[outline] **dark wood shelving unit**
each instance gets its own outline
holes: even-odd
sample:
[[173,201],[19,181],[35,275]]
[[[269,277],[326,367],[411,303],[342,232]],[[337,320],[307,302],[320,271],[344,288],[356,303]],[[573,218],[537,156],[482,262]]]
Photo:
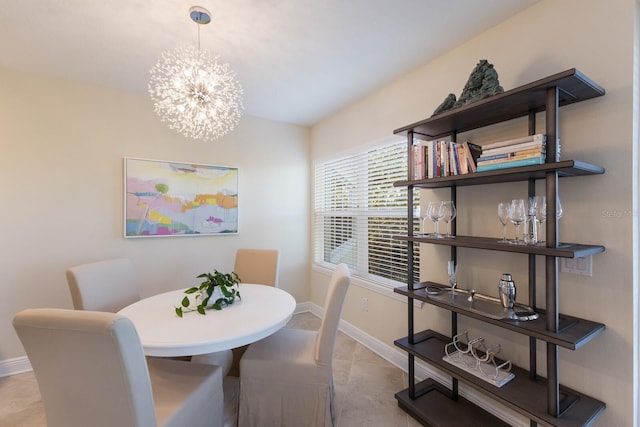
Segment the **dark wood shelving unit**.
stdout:
[[[546,330],[546,314],[544,310],[538,309],[536,311],[540,317],[535,320],[522,321],[506,320],[497,320],[473,311],[469,310],[429,297],[424,288],[411,290],[406,287],[393,289],[396,293],[436,306],[507,329],[572,350],[577,350],[590,341],[606,329],[605,325],[585,319],[559,314],[559,332],[554,332]],[[432,285],[444,287],[444,285],[431,282],[426,282],[421,285]]]
[[[554,215],[546,221],[546,246],[511,245],[498,242],[499,238],[457,235],[455,218],[450,225],[455,238],[436,238],[414,234],[410,226],[408,236],[393,236],[407,242],[408,274],[407,286],[395,289],[396,293],[407,296],[407,337],[396,340],[394,344],[408,353],[408,388],[395,394],[399,406],[424,424],[434,426],[507,425],[463,398],[458,395],[458,381],[468,384],[530,418],[532,426],[539,424],[551,426],[588,426],[606,407],[605,403],[560,385],[558,346],[577,351],[604,331],[605,325],[558,312],[558,259],[583,257],[605,252],[604,246],[575,243],[558,242],[558,222]],[[411,152],[415,136],[423,140],[449,138],[454,142],[460,133],[514,119],[529,117],[529,135],[536,134],[536,114],[545,111],[546,164],[426,179],[398,181],[393,186],[408,188],[408,223],[413,224],[413,191],[421,189],[449,188],[452,202],[456,203],[457,187],[518,182],[528,182],[528,197],[535,196],[536,180],[544,180],[548,212],[555,212],[558,178],[593,176],[606,173],[603,167],[575,160],[560,160],[558,142],[559,107],[605,95],[605,90],[576,69],[570,69],[503,93],[394,130],[395,135],[406,135],[409,164],[408,178],[414,175]],[[430,282],[417,284],[413,272],[414,247],[417,243],[450,246],[452,260],[456,263],[458,247],[527,255],[529,263],[529,306],[539,314],[539,319],[525,321],[503,320],[486,315],[470,306],[428,296],[424,288],[431,285],[444,286]],[[458,315],[488,323],[529,337],[529,370],[514,367],[515,378],[500,389],[442,360],[448,338],[431,330],[415,332],[413,299],[451,311],[451,336],[456,336]],[[430,378],[417,383],[415,376],[415,358],[437,367],[451,376],[451,391]],[[545,260],[545,309],[536,308],[536,260],[539,256]],[[546,343],[546,375],[541,376],[537,371],[537,340]]]
[[546,382],[543,378],[531,379],[529,371],[513,365],[511,372],[515,374],[514,379],[501,387],[497,387],[443,360],[445,353],[445,346],[452,339],[429,329],[416,334],[414,338],[414,343],[410,344],[407,337],[395,341],[396,345],[411,354],[442,370],[449,375],[462,380],[466,383],[490,395],[507,406],[523,414],[536,422],[546,425],[564,426],[587,425],[593,421],[595,417],[603,411],[605,407],[604,403],[564,386],[560,386],[561,402],[561,417],[553,417],[547,413],[546,400]]

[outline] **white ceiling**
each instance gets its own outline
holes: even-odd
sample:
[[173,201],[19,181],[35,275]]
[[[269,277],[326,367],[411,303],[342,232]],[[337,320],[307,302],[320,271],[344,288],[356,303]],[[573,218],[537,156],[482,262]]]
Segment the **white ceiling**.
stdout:
[[212,14],[212,23],[201,28],[201,47],[217,54],[235,70],[244,89],[245,114],[296,124],[310,125],[377,88],[408,72],[530,6],[538,0],[182,0],[0,0],[0,67],[55,76],[128,91],[146,92],[150,69],[158,60],[163,50],[197,42],[197,25],[190,20],[188,10],[193,5],[205,6]]

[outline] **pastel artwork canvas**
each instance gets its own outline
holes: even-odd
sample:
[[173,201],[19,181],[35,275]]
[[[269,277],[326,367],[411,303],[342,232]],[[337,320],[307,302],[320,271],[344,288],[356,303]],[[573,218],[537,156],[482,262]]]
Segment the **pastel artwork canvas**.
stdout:
[[125,237],[176,236],[226,234],[238,232],[238,169],[233,167],[129,158],[125,158]]

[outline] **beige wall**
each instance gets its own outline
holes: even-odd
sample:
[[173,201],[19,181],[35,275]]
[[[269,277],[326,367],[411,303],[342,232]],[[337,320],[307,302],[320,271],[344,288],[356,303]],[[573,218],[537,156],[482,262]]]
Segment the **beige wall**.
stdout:
[[[560,273],[560,312],[606,323],[607,330],[579,351],[560,350],[560,382],[607,402],[607,409],[595,424],[603,426],[630,426],[633,422],[634,385],[633,374],[635,287],[633,280],[633,228],[638,213],[631,210],[635,195],[631,174],[638,166],[632,150],[634,146],[632,104],[635,0],[544,0],[529,9],[392,83],[312,127],[311,159],[322,159],[391,135],[394,129],[427,118],[450,91],[459,94],[478,59],[487,59],[495,65],[502,85],[507,90],[570,68],[577,68],[606,89],[606,96],[563,108],[560,114],[560,134],[563,159],[574,158],[604,166],[607,174],[594,177],[561,179],[559,192],[566,214],[560,221],[560,240],[605,245],[606,252],[593,257],[593,277],[585,277]],[[344,314],[344,319],[391,346],[394,339],[406,334],[406,304],[355,285],[349,292]],[[501,236],[501,229],[495,213],[497,201],[526,196],[526,183],[514,183],[458,189],[458,233]],[[526,256],[466,249],[459,249],[459,286],[495,295],[500,272],[508,271],[513,273],[523,299],[526,294]],[[504,356],[523,366],[528,366],[527,339],[517,334],[461,317],[459,329],[484,336],[489,342],[502,343]],[[422,246],[422,278],[446,280],[447,247]],[[526,120],[517,120],[494,128],[458,136],[480,143],[499,138],[527,134]],[[449,313],[428,305],[417,311],[416,326],[417,330],[431,328],[449,334]],[[321,305],[325,294],[324,274],[312,272],[311,301]],[[446,190],[424,190],[421,195],[424,200],[449,198]],[[539,370],[545,373],[544,346],[540,344]],[[544,281],[544,259],[539,258],[538,280]],[[369,298],[369,310],[365,313],[359,305],[362,297]],[[539,305],[544,305],[544,291],[539,290]],[[544,132],[544,123],[541,116],[537,131]]]
[[[129,94],[107,89],[0,70],[0,177],[1,187],[0,221],[2,225],[0,267],[0,361],[22,356],[24,352],[11,326],[11,319],[16,312],[27,307],[72,307],[64,273],[65,269],[76,264],[112,257],[130,257],[135,264],[143,296],[194,285],[196,275],[214,268],[231,272],[236,247],[280,248],[281,254],[280,286],[301,302],[308,301],[308,224],[309,137],[307,128],[244,116],[236,130],[219,140],[209,143],[187,140],[166,127],[155,114],[146,94]],[[240,231],[238,235],[123,239],[123,160],[124,156],[234,166],[239,167],[239,213]]]

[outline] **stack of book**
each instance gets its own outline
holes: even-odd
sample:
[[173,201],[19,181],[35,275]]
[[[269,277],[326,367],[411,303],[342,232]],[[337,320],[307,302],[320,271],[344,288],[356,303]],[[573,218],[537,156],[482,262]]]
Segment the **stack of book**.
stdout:
[[537,134],[520,138],[504,141],[497,142],[482,146],[482,153],[477,160],[477,171],[479,172],[533,165],[545,164],[546,155],[546,135],[542,134]]
[[444,140],[422,141],[418,140],[412,147],[413,179],[417,180],[466,174],[476,172],[476,161],[479,157],[482,151],[480,146],[469,142],[459,143]]

